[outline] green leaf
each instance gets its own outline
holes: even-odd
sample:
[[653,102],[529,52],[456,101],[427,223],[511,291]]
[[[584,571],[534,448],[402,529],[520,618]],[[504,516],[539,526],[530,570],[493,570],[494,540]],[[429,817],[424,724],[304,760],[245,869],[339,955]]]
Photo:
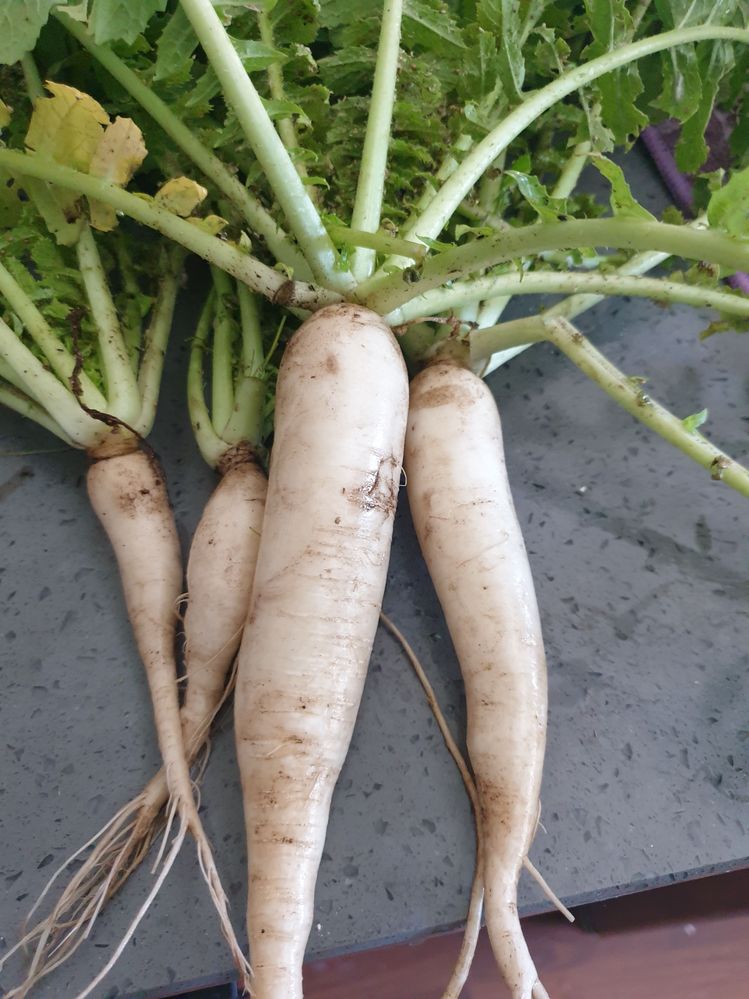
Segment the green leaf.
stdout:
[[567,214],[566,200],[551,198],[548,191],[538,178],[527,173],[516,170],[508,170],[504,173],[514,180],[521,195],[534,210],[542,221],[549,222],[556,222],[563,216]]
[[609,182],[611,186],[610,204],[613,215],[619,218],[629,218],[655,221],[654,216],[646,209],[636,201],[620,167],[612,161],[602,156],[593,156],[590,161]]
[[749,238],[749,166],[743,170],[735,172],[724,186],[713,194],[708,205],[707,213],[710,226],[721,229],[731,235],[740,238]]
[[525,74],[525,65],[521,44],[520,0],[479,0],[477,7],[477,16],[479,24],[494,36],[498,44],[499,52],[499,73],[506,94],[512,104],[520,101]]
[[422,235],[417,235],[417,239],[424,243],[428,248],[437,253],[445,252],[454,248],[454,244],[436,240]]
[[693,433],[707,421],[709,413],[707,408],[705,408],[700,411],[688,416],[681,421],[683,426],[688,433]]
[[185,65],[191,58],[198,44],[197,38],[187,17],[181,5],[170,18],[160,36],[156,45],[157,56],[154,71],[153,79],[157,81],[168,78],[184,71]]
[[[648,118],[637,106],[636,100],[644,90],[636,64],[630,64],[600,78],[593,87],[600,93],[603,124],[610,129],[618,143],[626,143],[632,135],[637,135],[648,122]],[[585,52],[586,58],[593,58],[615,49],[632,40],[634,31],[631,17],[624,0],[585,0],[586,13],[594,41]]]
[[676,148],[676,163],[683,172],[695,172],[706,160],[709,152],[704,136],[706,128],[711,116],[721,81],[730,71],[734,62],[734,46],[726,42],[707,42],[697,47],[697,56],[702,87],[701,99],[695,112],[684,122],[679,141]]
[[111,41],[118,41],[133,44],[146,27],[155,13],[164,11],[168,0],[94,0],[89,18],[89,27],[97,43],[101,44]]
[[376,56],[374,51],[362,46],[353,46],[318,60],[318,65],[321,81],[333,93],[341,96],[359,93],[368,95],[371,91],[372,79]]
[[9,65],[15,63],[34,48],[40,32],[48,20],[50,10],[60,0],[4,0],[0,5],[0,64]]
[[453,59],[464,55],[466,47],[460,30],[448,6],[438,0],[405,0],[402,25],[403,41],[406,46],[422,46],[430,52]]

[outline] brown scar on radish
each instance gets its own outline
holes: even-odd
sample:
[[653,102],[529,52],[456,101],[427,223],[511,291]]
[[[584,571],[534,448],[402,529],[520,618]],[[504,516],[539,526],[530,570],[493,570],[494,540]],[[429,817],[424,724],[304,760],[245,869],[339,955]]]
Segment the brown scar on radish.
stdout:
[[[394,455],[380,457],[377,469],[373,472],[368,473],[367,482],[352,493],[347,491],[344,486],[342,491],[350,500],[362,509],[367,510],[379,509],[388,516],[394,514],[397,503],[400,475],[400,463]],[[399,477],[396,480],[396,471]]]

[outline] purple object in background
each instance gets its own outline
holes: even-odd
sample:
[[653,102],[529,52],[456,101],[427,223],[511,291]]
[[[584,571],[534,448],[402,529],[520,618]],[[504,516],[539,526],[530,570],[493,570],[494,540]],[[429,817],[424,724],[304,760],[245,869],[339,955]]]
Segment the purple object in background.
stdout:
[[[671,119],[659,125],[646,127],[641,134],[641,138],[677,207],[686,214],[692,214],[693,181],[677,168],[674,153],[679,134],[679,124]],[[706,131],[706,140],[711,153],[702,169],[709,171],[728,166],[730,160],[728,142],[731,129],[730,117],[722,112],[715,112]],[[728,278],[728,284],[749,296],[749,274],[739,272]]]

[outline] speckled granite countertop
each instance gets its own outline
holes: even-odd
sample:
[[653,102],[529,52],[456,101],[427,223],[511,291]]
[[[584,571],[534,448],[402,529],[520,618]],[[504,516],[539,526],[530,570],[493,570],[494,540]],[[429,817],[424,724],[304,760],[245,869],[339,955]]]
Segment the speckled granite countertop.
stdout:
[[[492,375],[489,382],[500,400],[513,490],[535,572],[550,669],[550,730],[543,796],[543,821],[531,857],[569,905],[747,864],[749,856],[749,701],[748,504],[635,423],[548,346],[541,345]],[[23,914],[54,868],[142,786],[158,764],[146,691],[125,619],[108,546],[86,503],[83,456],[62,451],[20,455],[13,452],[55,448],[51,438],[3,412],[0,452],[0,934],[13,943]],[[379,634],[351,753],[336,792],[320,878],[310,956],[410,939],[459,924],[465,913],[473,863],[471,819],[463,790],[409,667],[389,636]],[[687,308],[661,309],[644,302],[619,300],[587,313],[581,325],[628,373],[649,375],[653,395],[685,414],[708,406],[711,429],[728,451],[746,455],[749,424],[749,339],[731,335],[696,341],[704,319]],[[183,983],[222,978],[230,963],[188,848],[99,997],[167,995]],[[464,706],[455,658],[414,538],[404,497],[399,514],[385,606],[420,654],[456,732],[464,732]],[[231,734],[218,733],[204,792],[204,813],[238,923],[242,920],[245,886],[241,807]],[[165,395],[153,444],[163,453],[183,543],[187,542],[213,481],[193,447],[175,385]],[[101,917],[89,946],[36,993],[42,999],[67,999],[93,975],[117,941],[148,880],[144,870]],[[525,913],[547,908],[533,884],[523,878],[520,898]],[[647,169],[637,156],[629,170],[652,187]],[[662,194],[644,202],[659,209]]]

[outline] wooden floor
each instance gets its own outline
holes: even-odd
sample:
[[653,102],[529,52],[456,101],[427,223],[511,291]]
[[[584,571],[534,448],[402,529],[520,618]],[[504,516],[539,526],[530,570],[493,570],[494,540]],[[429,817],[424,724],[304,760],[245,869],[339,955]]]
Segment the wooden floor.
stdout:
[[[576,911],[576,927],[555,916],[537,917],[524,924],[530,948],[552,999],[749,999],[749,872],[739,872],[650,892]],[[305,975],[305,999],[438,999],[459,948],[459,937],[453,934],[422,942],[308,965]],[[505,999],[507,992],[499,985],[487,939],[483,934],[463,999]]]

